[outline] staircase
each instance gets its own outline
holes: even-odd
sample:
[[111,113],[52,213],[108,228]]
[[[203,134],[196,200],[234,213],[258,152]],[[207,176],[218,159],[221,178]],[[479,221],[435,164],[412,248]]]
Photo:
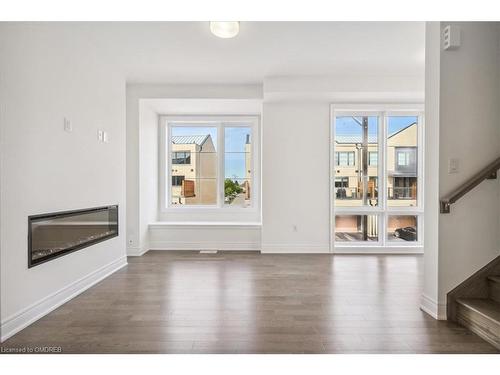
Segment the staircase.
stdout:
[[[447,318],[464,326],[484,339],[500,350],[500,255],[447,294]],[[449,215],[451,205],[468,193],[485,180],[490,179],[496,179],[500,165],[500,157],[497,158],[450,193],[440,199],[440,213]]]
[[489,298],[457,298],[457,304],[456,321],[481,337],[500,350],[500,276],[490,276],[488,279]]
[[500,350],[500,257],[498,257],[462,283],[450,292],[447,297],[448,319],[453,321],[467,328],[481,337]]

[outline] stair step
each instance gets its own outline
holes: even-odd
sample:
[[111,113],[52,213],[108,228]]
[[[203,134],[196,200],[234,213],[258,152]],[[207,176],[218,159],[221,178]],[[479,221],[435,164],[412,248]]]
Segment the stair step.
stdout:
[[465,299],[458,299],[457,321],[499,349],[500,349],[500,303],[490,299],[480,299],[469,298]]
[[489,297],[493,300],[497,302],[500,302],[500,276],[490,276],[488,277],[489,285]]

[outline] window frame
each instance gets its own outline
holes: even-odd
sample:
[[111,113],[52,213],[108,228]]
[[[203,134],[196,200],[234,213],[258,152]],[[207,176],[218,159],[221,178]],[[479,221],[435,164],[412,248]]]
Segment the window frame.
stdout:
[[[407,253],[422,253],[424,238],[423,228],[424,200],[423,182],[424,174],[424,139],[425,127],[424,108],[423,104],[417,103],[403,104],[398,103],[394,104],[332,104],[330,110],[330,198],[330,253],[354,253],[358,252],[369,253],[392,253],[396,252]],[[378,188],[379,192],[377,206],[345,207],[335,207],[335,189],[336,167],[334,158],[335,148],[335,132],[336,118],[344,116],[378,116],[378,153],[377,168]],[[387,142],[388,130],[388,118],[395,116],[414,116],[418,117],[417,136],[417,205],[410,207],[392,207],[388,205],[387,192],[387,167],[386,163],[388,151]],[[377,215],[379,236],[377,241],[367,241],[335,242],[335,219],[336,215]],[[409,243],[387,240],[387,233],[389,216],[395,215],[412,215],[417,216],[417,226],[418,230],[417,241]]]
[[[187,212],[194,213],[207,213],[212,214],[228,212],[257,213],[260,209],[260,173],[261,169],[260,154],[260,115],[162,115],[159,119],[159,211],[164,214]],[[216,194],[217,198],[216,204],[202,205],[173,205],[171,201],[171,186],[169,182],[172,176],[172,161],[170,156],[171,134],[172,127],[215,127],[217,131],[217,163],[216,180],[217,190]],[[252,156],[251,160],[252,176],[250,183],[250,188],[253,194],[249,207],[224,205],[225,157],[225,128],[233,128],[235,127],[250,127],[252,140]]]

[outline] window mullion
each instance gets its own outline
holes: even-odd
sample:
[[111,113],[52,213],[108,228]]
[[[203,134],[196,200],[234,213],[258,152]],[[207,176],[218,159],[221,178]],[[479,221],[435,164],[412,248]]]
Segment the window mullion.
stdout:
[[381,112],[381,125],[379,133],[380,140],[379,145],[379,154],[382,158],[379,158],[378,170],[380,177],[379,205],[382,209],[382,213],[380,218],[379,235],[382,245],[386,247],[386,235],[388,219],[387,212],[387,185],[388,175],[386,162],[387,160],[387,139],[388,129],[387,112]]
[[224,205],[224,190],[225,168],[225,125],[221,122],[219,122],[217,127],[218,131],[218,142],[217,159],[218,163],[217,178],[217,184],[218,188],[217,195],[217,204],[218,208],[222,208]]

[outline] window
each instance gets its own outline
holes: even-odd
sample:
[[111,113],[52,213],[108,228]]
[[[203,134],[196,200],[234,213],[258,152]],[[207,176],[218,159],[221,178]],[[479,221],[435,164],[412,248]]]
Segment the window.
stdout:
[[[170,191],[170,201],[172,205],[214,205],[217,201],[217,139],[218,129],[214,126],[199,126],[179,124],[173,123],[170,128],[170,137],[171,169],[172,183]],[[181,180],[181,184],[177,183]]]
[[182,182],[184,181],[185,177],[183,176],[172,176],[172,186],[182,186]]
[[396,241],[401,243],[410,242],[416,242],[418,238],[417,225],[418,220],[418,216],[410,215],[388,215],[387,236],[387,241]]
[[388,125],[387,134],[387,205],[393,207],[417,207],[419,175],[418,170],[418,136],[420,123],[418,116],[388,116],[387,121]]
[[348,178],[346,177],[339,177],[335,178],[335,187],[338,188],[343,188],[348,187]]
[[[370,106],[371,110],[358,110],[359,106],[353,105],[351,109],[338,109],[336,105],[332,110],[331,147],[334,166],[331,171],[332,217],[331,239],[333,248],[358,247],[410,247],[421,246],[422,242],[421,224],[416,225],[423,220],[423,206],[420,200],[422,185],[419,176],[422,175],[421,148],[423,117],[420,107],[415,105],[416,110],[406,110],[397,105],[393,108],[385,106]],[[342,155],[352,155],[353,165],[349,164],[349,158]],[[347,158],[347,166],[342,164]]]
[[191,152],[189,151],[179,151],[177,152],[173,152],[172,155],[172,164],[176,165],[179,164],[191,164]]
[[409,152],[405,151],[396,151],[397,154],[398,166],[408,166],[409,164]]
[[354,166],[355,164],[355,152],[336,152],[335,155],[335,164],[338,166]]
[[378,241],[378,219],[376,215],[337,215],[335,218],[335,240],[341,242],[364,241]]
[[349,168],[344,168],[337,171],[336,178],[343,178],[348,180],[347,186],[335,187],[335,205],[342,206],[377,206],[378,202],[376,188],[376,181],[378,177],[378,171],[377,167],[369,167],[368,156],[370,150],[377,150],[378,146],[378,137],[379,121],[378,117],[374,116],[356,117],[358,116],[340,116],[336,118],[335,127],[335,150],[336,166],[354,166],[357,159],[357,167]]
[[246,207],[250,206],[252,193],[251,185],[252,177],[252,131],[251,127],[242,126],[238,127],[224,127],[225,135],[224,140],[225,144],[224,159],[224,204],[227,206],[235,206]]
[[193,207],[219,209],[229,209],[238,208],[247,210],[256,207],[258,188],[258,173],[254,170],[258,163],[255,158],[258,150],[258,118],[243,116],[197,117],[181,116],[177,117],[164,117],[163,137],[165,141],[161,148],[162,160],[162,180],[171,182],[163,186],[160,199],[165,210],[172,208]]

